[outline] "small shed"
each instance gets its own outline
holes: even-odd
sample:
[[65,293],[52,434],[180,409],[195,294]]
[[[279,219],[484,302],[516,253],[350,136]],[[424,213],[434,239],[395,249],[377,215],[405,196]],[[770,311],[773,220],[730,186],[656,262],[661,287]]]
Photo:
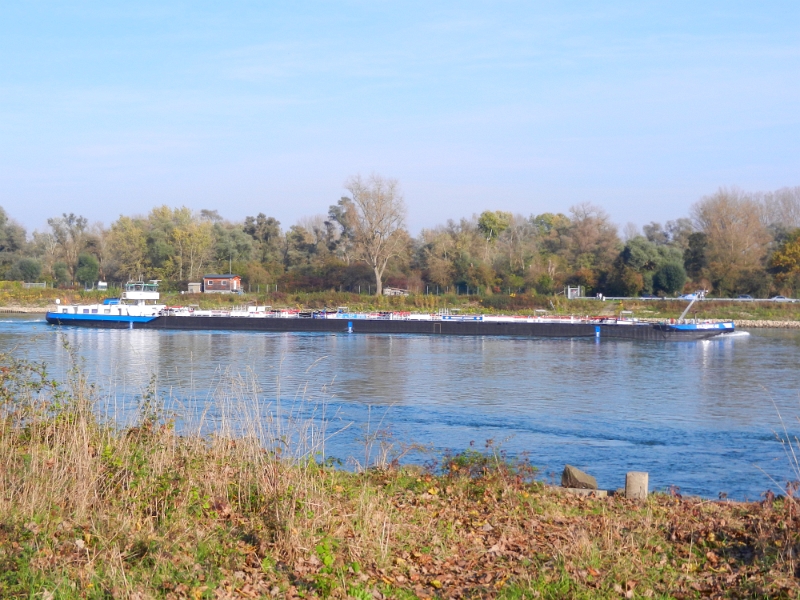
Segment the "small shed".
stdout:
[[201,293],[203,284],[199,282],[193,283],[195,282],[189,282],[188,285],[187,293],[192,294],[197,294]]
[[212,274],[203,276],[203,293],[239,293],[241,290],[241,276],[230,274],[223,275],[217,274]]

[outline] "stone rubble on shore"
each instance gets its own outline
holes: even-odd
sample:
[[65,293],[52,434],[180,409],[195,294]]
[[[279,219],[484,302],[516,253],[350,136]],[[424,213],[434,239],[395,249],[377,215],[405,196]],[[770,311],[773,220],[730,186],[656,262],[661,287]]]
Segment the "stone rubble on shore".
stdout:
[[52,307],[42,308],[44,307],[24,307],[16,306],[0,307],[0,313],[35,314],[44,314],[51,310],[55,310],[55,305],[52,305]]
[[[800,321],[793,321],[771,320],[762,319],[756,320],[732,319],[736,328],[745,329],[774,328],[800,328]],[[640,318],[638,321],[652,323],[661,323],[666,320],[663,318]],[[714,323],[731,321],[731,319],[700,319],[701,321]]]
[[763,328],[800,328],[800,321],[787,321],[765,320],[734,320],[735,326],[738,328],[746,329]]

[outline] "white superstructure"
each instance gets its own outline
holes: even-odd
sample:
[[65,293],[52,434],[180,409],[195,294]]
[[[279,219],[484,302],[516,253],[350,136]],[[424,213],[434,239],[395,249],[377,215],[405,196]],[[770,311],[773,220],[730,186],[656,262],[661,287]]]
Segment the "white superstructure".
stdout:
[[130,316],[151,317],[158,316],[166,306],[158,303],[160,296],[158,289],[159,280],[151,280],[146,283],[142,281],[131,281],[126,283],[120,299],[107,299],[101,304],[77,305],[59,305],[55,312],[61,314],[73,314],[119,316]]

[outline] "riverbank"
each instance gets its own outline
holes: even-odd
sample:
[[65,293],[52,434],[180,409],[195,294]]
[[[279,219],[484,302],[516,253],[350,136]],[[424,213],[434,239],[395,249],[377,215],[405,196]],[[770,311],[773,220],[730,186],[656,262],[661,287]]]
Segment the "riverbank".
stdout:
[[76,369],[64,385],[55,384],[42,367],[1,356],[0,395],[4,417],[0,422],[0,591],[1,597],[92,598],[110,597],[153,598],[278,597],[384,598],[471,597],[497,598],[684,597],[795,597],[800,590],[794,571],[800,521],[795,500],[769,497],[755,504],[683,498],[676,492],[655,494],[641,504],[618,496],[596,499],[565,494],[538,482],[534,468],[523,461],[508,461],[492,448],[449,456],[426,469],[406,468],[382,458],[353,472],[321,463],[320,448],[304,422],[293,424],[296,437],[280,424],[251,421],[242,429],[224,428],[225,418],[218,420],[214,436],[174,431],[170,415],[161,412],[156,392],[144,394],[137,419],[124,429],[99,419],[94,392]]

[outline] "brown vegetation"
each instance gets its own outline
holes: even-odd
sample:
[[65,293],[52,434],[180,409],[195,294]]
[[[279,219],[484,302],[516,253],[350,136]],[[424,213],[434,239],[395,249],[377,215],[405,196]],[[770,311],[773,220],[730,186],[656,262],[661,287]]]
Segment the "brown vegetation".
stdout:
[[42,368],[3,357],[0,371],[0,594],[4,597],[77,598],[228,598],[313,597],[392,598],[786,597],[797,597],[798,507],[793,499],[769,497],[759,503],[712,502],[658,493],[642,504],[620,498],[597,499],[569,496],[532,480],[533,470],[523,462],[510,462],[491,449],[446,457],[438,470],[404,468],[384,459],[352,474],[315,462],[314,433],[301,421],[281,430],[276,420],[263,429],[250,417],[246,395],[218,399],[223,425],[210,435],[174,431],[174,422],[158,408],[154,393],[144,393],[139,420],[123,428],[99,420],[95,394],[76,369],[64,387],[54,384]]

